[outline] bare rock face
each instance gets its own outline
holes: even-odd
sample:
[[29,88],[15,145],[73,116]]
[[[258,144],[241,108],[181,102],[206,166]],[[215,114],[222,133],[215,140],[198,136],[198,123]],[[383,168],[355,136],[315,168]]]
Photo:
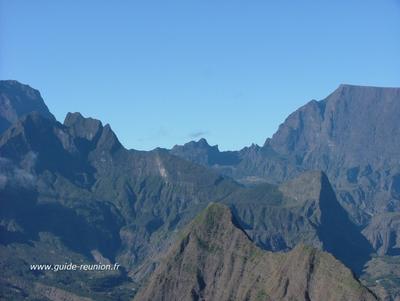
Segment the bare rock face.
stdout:
[[68,113],[65,119],[64,124],[69,130],[72,135],[77,138],[80,138],[84,140],[92,141],[96,139],[100,135],[103,128],[102,123],[98,120],[91,118],[87,118],[83,117],[80,113]]
[[389,212],[377,215],[373,217],[371,223],[363,230],[363,234],[368,238],[379,255],[400,255],[400,214],[396,213]]
[[[279,184],[295,178],[308,170],[321,170],[328,176],[339,202],[379,256],[389,256],[388,260],[400,255],[400,151],[400,129],[398,116],[400,116],[400,88],[387,88],[345,85],[341,85],[332,94],[320,101],[312,100],[288,116],[272,138],[268,138],[262,147],[252,146],[230,154],[239,159],[235,162],[222,167],[216,164],[207,165],[247,185],[263,182]],[[398,274],[377,273],[378,269],[372,269],[369,273],[374,280],[372,283],[378,282],[394,296],[399,296],[398,285]],[[341,254],[348,258],[347,254],[357,254],[332,241],[330,251],[343,261],[343,257],[332,249],[339,248]],[[189,148],[180,148],[175,154],[190,160]],[[336,233],[349,233],[342,226]],[[362,243],[366,248],[364,254],[368,253],[369,245]],[[283,245],[279,238],[274,245]],[[294,233],[296,228],[292,228],[288,233]],[[205,163],[197,157],[197,163]],[[221,156],[224,152],[220,152],[217,156]],[[331,229],[337,228],[332,225]]]
[[400,88],[383,88],[342,85],[323,101],[312,101],[307,104],[289,116],[269,141],[265,142],[280,153],[295,156],[298,161],[307,165],[318,165],[327,169],[371,164],[376,165],[384,163],[397,163],[399,156],[397,149],[400,144],[400,129],[398,125],[398,114],[400,110]]
[[348,300],[377,300],[374,296],[355,279],[350,271],[330,255],[312,248],[302,245],[287,253],[275,253],[265,252],[255,246],[241,229],[237,227],[228,208],[222,205],[212,204],[202,212],[182,234],[181,238],[172,249],[144,287],[139,291],[134,300],[138,301],[149,300],[302,300]]
[[270,148],[284,156],[290,158],[291,162],[306,169],[316,169],[323,170],[333,183],[342,203],[357,222],[361,224],[367,224],[370,216],[390,211],[398,211],[400,204],[398,190],[399,192],[400,156],[398,150],[400,146],[400,129],[398,119],[400,112],[400,89],[342,85],[323,101],[312,101],[291,114],[279,128],[272,138],[267,140],[264,147]]
[[38,91],[28,86],[12,80],[5,81],[0,81],[0,134],[5,131],[8,127],[14,123],[20,118],[32,112],[36,112],[50,119],[55,120],[53,115],[49,111]]
[[305,172],[291,180],[286,182],[278,187],[272,185],[264,184],[247,187],[230,195],[223,202],[231,207],[236,220],[254,242],[263,249],[270,251],[287,251],[302,243],[331,253],[357,275],[361,274],[364,264],[368,261],[373,250],[369,242],[360,232],[357,226],[352,223],[346,212],[337,200],[335,193],[326,175],[319,171]]
[[[223,166],[204,159],[206,152],[199,151],[200,143],[189,143],[182,147],[175,146],[171,153],[207,165],[246,184],[263,181],[278,184],[295,177],[306,170],[321,170],[326,173],[334,187],[339,201],[349,214],[354,222],[363,227],[367,226],[373,216],[387,212],[400,212],[400,129],[398,116],[400,116],[400,88],[388,88],[342,85],[322,101],[312,100],[288,116],[272,138],[268,138],[262,147],[254,146],[245,148],[238,152],[229,152],[229,155],[237,159]],[[219,152],[214,149],[213,157],[225,157],[228,152]],[[196,153],[195,160],[191,154]]]

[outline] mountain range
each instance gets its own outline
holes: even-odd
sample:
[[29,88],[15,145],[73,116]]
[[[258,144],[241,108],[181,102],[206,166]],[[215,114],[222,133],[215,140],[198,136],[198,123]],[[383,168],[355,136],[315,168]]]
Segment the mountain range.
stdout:
[[[376,295],[385,301],[400,298],[400,226],[399,201],[400,190],[399,155],[396,151],[400,143],[396,116],[400,113],[400,89],[349,86],[343,85],[321,102],[312,101],[289,116],[275,135],[262,146],[253,145],[238,151],[221,152],[204,139],[168,150],[138,151],[124,148],[111,128],[98,120],[84,117],[79,113],[68,113],[63,123],[58,122],[49,111],[38,91],[14,81],[0,81],[0,263],[3,274],[0,278],[1,297],[6,300],[132,300],[134,296],[138,300],[239,300],[246,295],[252,300],[320,300],[321,292],[329,290],[328,300],[345,300],[345,294],[352,294],[354,300],[374,300]],[[119,262],[121,269],[107,273],[35,271],[28,270],[29,264],[58,264],[66,262]],[[259,254],[254,262],[241,259],[236,263],[245,270],[227,279],[226,275],[235,265],[224,261],[241,255],[248,257],[253,253]],[[182,244],[189,233],[198,233],[205,245]],[[193,260],[193,274],[181,276],[187,259]],[[220,274],[212,276],[207,264],[214,262],[221,266]],[[240,279],[244,286],[239,289],[232,284]],[[204,215],[222,222],[214,224]],[[255,266],[266,268],[251,273]],[[272,279],[267,270],[274,270]],[[208,249],[215,244],[215,251]],[[297,262],[299,269],[292,269]]]
[[[400,89],[342,85],[322,101],[311,101],[290,115],[279,128],[272,138],[268,138],[263,146],[252,145],[239,151],[220,152],[217,146],[210,146],[205,139],[172,148],[171,153],[200,164],[208,166],[245,184],[262,182],[281,183],[298,175],[306,170],[321,170],[327,175],[333,185],[339,201],[349,214],[353,222],[365,229],[364,233],[380,254],[398,254],[399,241],[398,214],[400,207],[400,129],[397,116],[400,112]],[[383,223],[391,224],[389,233],[383,230],[383,226],[377,229]]]

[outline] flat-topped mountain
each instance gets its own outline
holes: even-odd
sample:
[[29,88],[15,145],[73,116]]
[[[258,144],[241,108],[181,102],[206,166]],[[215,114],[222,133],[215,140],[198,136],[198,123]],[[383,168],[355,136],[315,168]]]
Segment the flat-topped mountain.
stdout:
[[140,301],[149,300],[155,301],[160,300],[280,300],[327,300],[358,300],[378,300],[355,279],[350,271],[330,255],[312,248],[300,245],[290,252],[284,253],[264,252],[253,244],[243,230],[238,227],[228,208],[217,204],[212,204],[194,220],[191,224],[181,235],[181,239],[177,241],[159,267],[153,274],[146,285],[139,291],[134,300]]

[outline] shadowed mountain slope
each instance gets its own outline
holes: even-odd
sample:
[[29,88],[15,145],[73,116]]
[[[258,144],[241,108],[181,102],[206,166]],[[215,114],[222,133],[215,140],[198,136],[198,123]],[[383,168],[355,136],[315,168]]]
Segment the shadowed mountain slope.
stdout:
[[255,246],[244,232],[237,225],[227,207],[220,205],[212,204],[194,220],[188,228],[182,233],[182,237],[172,248],[164,260],[135,298],[136,301],[153,300],[258,300],[336,300],[358,300],[376,300],[376,298],[353,277],[351,272],[329,254],[318,251],[312,248],[300,245],[288,253],[275,253],[265,252]]
[[[148,258],[156,258],[158,253],[166,248],[176,229],[187,223],[211,201],[219,201],[241,186],[211,170],[171,155],[164,151],[142,152],[124,149],[108,124],[104,126],[97,120],[85,118],[78,113],[70,113],[62,124],[34,112],[21,118],[0,136],[0,236],[1,269],[6,271],[0,278],[2,297],[14,300],[22,300],[27,296],[45,298],[45,290],[37,288],[47,284],[53,290],[61,289],[81,297],[93,298],[97,300],[128,300],[133,296],[136,283],[132,278],[139,280],[153,270],[153,262],[149,263],[143,271],[140,265]],[[81,282],[85,275],[78,273],[74,276],[50,271],[36,274],[28,270],[30,264],[60,264],[60,258],[70,258],[75,262],[95,263],[102,260],[121,263],[122,271],[112,274],[98,274],[93,281]]]
[[[354,221],[359,225],[366,226],[374,216],[400,210],[400,151],[400,128],[398,118],[400,114],[400,88],[385,88],[342,85],[325,99],[320,101],[311,101],[290,115],[279,128],[272,138],[266,140],[264,147],[252,146],[237,152],[229,152],[229,156],[236,159],[233,163],[223,165],[216,163],[207,165],[246,184],[264,181],[271,183],[280,183],[296,176],[306,170],[323,170],[331,181],[338,196],[339,201],[349,213]],[[176,146],[170,151],[191,161],[193,149],[206,149],[204,140],[203,143],[191,144],[191,149],[186,145],[182,147]],[[196,162],[204,164],[209,161],[196,157]],[[224,156],[225,152],[214,153],[214,157]],[[375,234],[369,234],[370,238]]]
[[[237,222],[258,246],[271,251],[288,251],[300,244],[307,244],[330,252],[358,274],[369,255],[370,245],[360,234],[360,230],[352,224],[338,202],[326,176],[320,172],[301,173],[293,168],[292,180],[279,186],[263,183],[245,186],[211,168],[186,160],[161,149],[148,152],[124,149],[109,125],[104,125],[98,120],[83,117],[80,113],[69,113],[62,124],[37,112],[32,112],[21,117],[0,136],[0,263],[0,268],[6,272],[0,278],[1,292],[8,292],[5,299],[22,300],[27,296],[44,299],[42,284],[83,297],[98,300],[131,299],[138,284],[154,270],[160,257],[174,240],[178,231],[211,202],[225,203],[231,207]],[[123,270],[111,275],[97,275],[93,281],[82,281],[87,275],[79,275],[26,272],[30,263],[58,264],[62,258],[91,263],[105,260],[120,263]],[[268,148],[253,146],[242,151],[249,164],[248,172],[252,173],[264,157],[258,157],[260,153],[274,159],[282,169],[277,169],[273,162],[268,170],[287,175],[287,159]],[[231,168],[238,158],[232,152],[228,160],[215,156],[217,148],[210,148],[207,161],[224,168]],[[392,251],[396,244],[387,243],[385,248]],[[206,141],[200,141],[204,148],[208,149]],[[375,226],[380,227],[385,223],[377,222]],[[393,221],[393,232],[398,225]]]
[[[143,152],[125,149],[119,142],[109,125],[104,126],[98,121],[73,112],[67,115],[63,125],[33,113],[23,118],[0,138],[0,151],[5,169],[17,170],[31,180],[30,188],[35,197],[27,208],[33,209],[31,218],[24,218],[25,228],[38,233],[46,229],[62,237],[69,247],[87,255],[95,248],[112,261],[116,259],[127,266],[134,267],[141,263],[152,252],[162,249],[176,229],[184,225],[211,201],[227,203],[232,207],[243,227],[257,244],[266,249],[274,251],[289,250],[301,242],[329,250],[357,273],[371,250],[348,219],[346,213],[340,206],[325,175],[317,172],[307,174],[279,188],[268,184],[262,184],[251,187],[244,187],[208,169],[173,156],[162,150]],[[43,220],[44,226],[36,222],[36,212],[45,212],[40,215],[56,216],[58,212],[71,220],[60,225],[53,219]],[[18,218],[19,207],[3,202],[4,212],[18,210],[13,214]],[[345,249],[350,253],[358,254],[357,259],[346,260],[346,252],[338,252]],[[83,237],[73,236],[70,225],[75,225],[75,231],[82,233]],[[13,191],[12,182],[5,182],[5,191]],[[346,231],[336,235],[335,230],[344,227]],[[293,193],[297,189],[307,189],[307,195],[301,192]],[[329,249],[330,244],[341,247]]]
[[352,223],[347,213],[341,206],[337,200],[334,192],[325,174],[317,171],[309,171],[277,187],[269,184],[261,184],[241,189],[232,194],[226,199],[222,201],[231,207],[236,219],[242,227],[256,244],[264,249],[272,251],[290,250],[300,243],[311,245],[320,249],[328,251],[352,269],[356,274],[360,274],[365,263],[370,259],[370,255],[373,251],[369,242],[360,232],[357,226]]
[[[381,256],[391,256],[377,259],[385,262],[397,259],[390,257],[399,255],[400,185],[400,129],[398,116],[400,116],[400,88],[388,88],[342,85],[321,102],[313,100],[292,113],[282,124],[272,138],[267,139],[262,147],[254,145],[235,152],[229,152],[229,156],[237,159],[234,163],[222,165],[217,162],[206,165],[247,185],[263,182],[280,184],[297,176],[307,170],[322,170],[327,174],[340,203],[376,252]],[[400,296],[398,275],[387,272],[385,278],[370,277],[391,291],[398,291],[391,296]],[[194,160],[188,153],[196,144],[192,143],[191,148],[176,146],[170,151],[189,160]],[[200,151],[195,161],[204,165],[206,160],[199,158]],[[225,152],[215,153],[216,146],[214,146],[214,157],[224,156]],[[204,142],[200,145],[197,143],[197,148],[207,149]],[[278,237],[273,244],[282,244]]]

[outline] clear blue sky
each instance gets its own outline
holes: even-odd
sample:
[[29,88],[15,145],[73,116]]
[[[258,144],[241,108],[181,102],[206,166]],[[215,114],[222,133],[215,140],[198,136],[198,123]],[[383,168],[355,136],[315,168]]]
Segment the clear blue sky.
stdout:
[[252,143],[262,144],[267,137],[271,136],[287,115],[311,99],[323,99],[341,83],[383,86],[400,86],[400,0],[278,1],[255,0],[109,1],[0,0],[0,78],[18,80],[40,90],[51,111],[62,121],[68,111],[77,111],[110,124],[126,147],[147,150],[159,146],[168,147],[205,136],[211,144],[219,144],[220,149],[238,149]]

